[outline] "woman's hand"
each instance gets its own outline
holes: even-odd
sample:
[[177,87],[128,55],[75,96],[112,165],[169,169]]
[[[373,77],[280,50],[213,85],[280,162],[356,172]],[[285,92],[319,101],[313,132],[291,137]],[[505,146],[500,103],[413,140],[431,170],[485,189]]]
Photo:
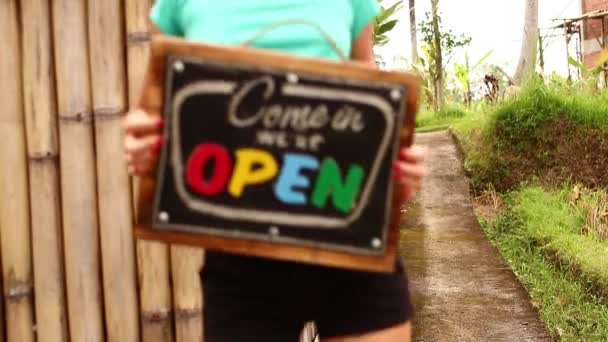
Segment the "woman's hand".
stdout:
[[154,116],[139,109],[135,109],[127,113],[124,123],[125,134],[124,145],[129,172],[134,175],[140,176],[152,172],[158,159],[158,155],[164,141],[164,138],[160,135],[163,122],[160,116]]
[[423,165],[424,158],[426,154],[426,150],[424,148],[417,146],[413,146],[413,147],[401,149],[398,156],[398,160],[393,165],[393,174],[396,183],[402,187],[402,200],[405,201],[411,199],[420,189],[422,185],[423,179],[426,173],[426,169]]

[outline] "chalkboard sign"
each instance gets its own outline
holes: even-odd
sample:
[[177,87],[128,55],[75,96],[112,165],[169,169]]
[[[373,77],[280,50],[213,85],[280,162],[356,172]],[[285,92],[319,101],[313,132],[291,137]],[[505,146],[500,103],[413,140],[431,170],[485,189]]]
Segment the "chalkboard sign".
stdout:
[[337,266],[375,270],[390,270],[395,253],[397,219],[391,172],[398,149],[410,139],[414,113],[407,101],[416,97],[417,87],[411,76],[371,70],[362,66],[303,59],[250,49],[205,46],[170,39],[154,42],[152,71],[157,76],[155,92],[162,94],[163,102],[147,102],[164,116],[167,141],[162,150],[154,185],[142,187],[144,207],[137,231],[140,237],[192,244],[224,251]]

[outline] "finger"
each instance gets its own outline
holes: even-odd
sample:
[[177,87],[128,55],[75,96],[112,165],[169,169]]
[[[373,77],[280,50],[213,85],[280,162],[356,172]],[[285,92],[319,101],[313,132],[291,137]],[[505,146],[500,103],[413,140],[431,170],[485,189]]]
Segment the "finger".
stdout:
[[127,167],[128,167],[128,172],[133,176],[139,176],[137,169],[138,168],[134,165],[129,164]]
[[129,146],[125,149],[127,149],[126,157],[128,164],[132,165],[136,165],[140,168],[145,168],[145,165],[151,162],[155,162],[158,158],[158,150],[159,152],[162,145],[162,140],[158,140],[157,142],[153,143],[149,141],[147,142],[141,142],[140,139],[135,139],[135,142],[125,142]]
[[148,168],[148,165],[153,164],[158,160],[158,156],[150,153],[150,154],[137,155],[137,156],[132,158],[128,164],[131,165],[137,166],[139,168],[144,168],[144,169]]
[[149,114],[141,110],[134,110],[129,112],[125,118],[123,123],[125,131],[129,134],[137,136],[157,133],[161,130],[163,125],[163,119],[159,116]]
[[396,184],[402,189],[401,191],[403,196],[410,194],[415,194],[421,190],[423,183],[421,179],[406,177],[395,175],[394,179]]
[[422,182],[410,179],[404,178],[399,178],[395,177],[395,183],[400,187],[404,189],[404,191],[406,190],[410,191],[417,192],[422,188]]
[[422,165],[403,162],[395,162],[393,165],[393,169],[400,174],[401,177],[410,178],[421,179],[425,177],[426,173],[426,168]]
[[423,182],[424,173],[425,173],[424,169],[420,170],[412,170],[412,172],[407,173],[403,173],[400,168],[395,168],[393,171],[393,175],[395,183],[399,185],[399,187],[403,189],[402,191],[402,195],[404,198],[408,198],[414,195],[421,189]]
[[419,146],[411,146],[413,147],[405,148],[401,149],[399,156],[401,160],[405,161],[409,161],[418,163],[423,162],[427,153],[427,152],[426,148]]
[[418,188],[410,187],[412,186],[397,183],[398,186],[395,188],[396,194],[401,201],[404,202],[414,197],[419,190]]
[[127,164],[129,172],[134,175],[139,176],[150,174],[155,168],[159,159],[154,156],[147,158],[143,158],[131,161]]
[[148,174],[149,174],[153,171],[156,164],[156,160],[150,159],[148,160],[129,164],[129,172],[134,175],[138,176],[142,176]]
[[130,155],[134,160],[144,155],[157,153],[163,143],[164,138],[163,140],[162,136],[154,134],[141,137],[136,137],[129,134],[125,136],[124,145],[125,150],[128,155]]

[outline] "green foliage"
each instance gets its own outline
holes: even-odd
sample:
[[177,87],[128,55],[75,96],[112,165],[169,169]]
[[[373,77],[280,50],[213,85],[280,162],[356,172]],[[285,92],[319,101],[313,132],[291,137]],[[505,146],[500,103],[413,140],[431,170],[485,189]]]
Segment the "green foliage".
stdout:
[[[571,153],[578,150],[566,145],[586,147],[581,141],[590,142],[605,139],[608,129],[608,116],[605,111],[608,106],[608,92],[603,92],[596,95],[578,92],[574,92],[569,88],[558,87],[550,81],[546,84],[538,78],[533,78],[512,98],[500,103],[485,114],[474,116],[474,119],[460,120],[451,124],[467,156],[464,165],[475,189],[483,189],[489,182],[502,191],[517,186],[520,182],[539,177],[550,183],[553,178],[559,181],[566,180],[569,175],[582,182],[601,182],[603,178],[599,169],[600,161],[606,159],[601,156],[594,158],[591,151],[572,156],[559,151]],[[575,163],[568,160],[578,160],[588,166],[584,171]],[[561,127],[561,131],[555,131]]]
[[[456,50],[456,49],[468,46],[473,39],[462,34],[458,35],[452,30],[443,27],[441,15],[438,15],[437,19],[439,26],[441,47],[443,56],[444,64],[448,65]],[[419,31],[421,34],[423,46],[427,46],[429,51],[435,51],[434,46],[435,44],[433,32],[433,20],[431,12],[427,12],[424,19],[419,23]]]
[[570,202],[577,212],[577,214],[583,217],[585,222],[581,229],[582,234],[598,241],[608,241],[608,191],[600,191],[586,189],[577,184],[570,193],[569,198]]
[[471,90],[471,81],[470,79],[471,73],[475,72],[490,56],[493,52],[493,50],[490,50],[475,63],[470,67],[470,58],[468,52],[465,52],[465,64],[461,64],[457,63],[454,64],[454,74],[456,78],[460,84],[464,97],[465,103],[469,109],[473,98]]
[[418,60],[412,63],[412,68],[414,72],[418,75],[421,82],[421,87],[422,103],[432,105],[434,100],[432,76],[435,70],[434,59],[433,53],[429,46],[423,45],[421,48],[422,52],[422,56],[419,56]]
[[454,123],[452,126],[453,131],[459,139],[460,145],[466,157],[464,161],[464,167],[470,180],[472,188],[476,190],[484,189],[488,183],[494,183],[508,176],[509,172],[508,164],[501,157],[494,147],[494,139],[489,133],[491,130],[490,116],[485,113],[467,117]]
[[598,86],[600,78],[604,69],[604,65],[608,60],[608,50],[604,50],[600,55],[600,56],[596,62],[594,67],[588,68],[585,64],[580,62],[569,56],[568,59],[568,63],[578,69],[582,75],[582,79],[577,82],[574,86],[584,91],[588,91],[595,92],[599,90]]
[[535,186],[525,188],[513,194],[510,209],[524,223],[523,227],[525,234],[549,256],[570,269],[577,271],[582,279],[586,280],[594,291],[601,294],[608,295],[608,257],[608,242],[598,240],[591,236],[582,234],[582,229],[585,225],[585,218],[581,209],[586,203],[594,200],[594,196],[588,195],[574,203],[571,199],[573,186],[564,185],[560,190],[546,191],[540,187]]
[[493,122],[491,134],[499,138],[502,145],[517,146],[524,149],[531,139],[542,139],[539,134],[543,133],[540,129],[547,121],[562,118],[566,119],[574,123],[602,129],[608,132],[608,115],[606,115],[606,109],[608,105],[608,94],[592,95],[578,92],[572,93],[567,89],[561,89],[556,87],[548,86],[539,78],[532,78],[516,97],[497,106],[495,111],[492,115]]
[[[425,96],[425,102],[434,106],[436,102],[435,95],[439,91],[433,91],[436,84],[432,81],[437,79],[438,75],[436,66],[435,45],[433,26],[433,19],[432,14],[427,12],[424,20],[419,23],[419,31],[422,37],[423,43],[421,47],[422,53],[417,63],[414,64],[414,67],[418,72],[423,80],[426,80],[427,84],[424,85],[423,92]],[[463,35],[457,35],[451,30],[447,30],[442,26],[441,15],[437,18],[440,34],[440,41],[442,52],[443,65],[447,65],[458,48],[468,46],[472,39]],[[445,75],[445,70],[440,71]]]
[[[580,265],[571,265],[571,261],[579,262],[595,268],[600,265],[600,273],[605,275],[608,270],[606,262],[606,247],[584,237],[576,235],[576,226],[582,219],[572,210],[567,201],[568,186],[561,191],[546,192],[539,188],[532,187],[507,196],[507,208],[501,215],[490,223],[481,222],[487,235],[500,251],[522,283],[526,286],[534,306],[538,308],[545,325],[555,338],[561,341],[608,341],[608,300],[594,293],[594,286],[583,273]],[[568,260],[566,254],[573,252],[576,256]],[[555,254],[558,244],[561,249]]]
[[[502,214],[491,222],[482,224],[488,236],[497,246],[516,274],[529,291],[533,304],[538,308],[542,318],[551,333],[560,341],[608,341],[608,247],[607,234],[608,196],[604,190],[582,191],[578,186],[566,185],[550,191],[529,184],[545,183],[544,175],[535,173],[543,166],[539,161],[565,146],[574,146],[587,136],[596,136],[603,140],[608,130],[608,93],[589,89],[583,83],[572,82],[555,74],[545,81],[535,76],[511,98],[497,105],[486,115],[469,115],[451,125],[458,138],[465,155],[465,166],[475,189],[484,189],[487,183],[496,184],[516,173],[523,174],[525,180],[515,185],[518,190],[504,195],[507,205]],[[553,135],[556,122],[565,128],[556,139]],[[567,166],[563,161],[551,166],[558,172]],[[592,163],[597,163],[601,156],[593,159],[593,151],[584,151],[590,153]],[[577,157],[570,153],[564,156],[569,160]]]
[[388,38],[387,33],[394,29],[399,20],[395,19],[392,19],[393,15],[402,8],[402,0],[398,0],[391,7],[386,7],[382,5],[383,0],[379,0],[380,6],[380,14],[375,18],[374,33],[374,44],[378,46],[384,45],[388,42]]
[[474,115],[464,107],[456,105],[447,105],[438,112],[426,112],[420,113],[417,117],[416,126],[417,132],[425,132],[446,129],[468,116]]

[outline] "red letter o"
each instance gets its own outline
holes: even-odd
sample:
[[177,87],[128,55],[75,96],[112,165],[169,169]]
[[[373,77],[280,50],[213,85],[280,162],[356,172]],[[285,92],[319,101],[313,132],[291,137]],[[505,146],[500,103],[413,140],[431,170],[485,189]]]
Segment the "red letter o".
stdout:
[[[204,196],[214,196],[219,194],[225,187],[229,179],[232,168],[232,163],[227,150],[223,147],[217,144],[208,143],[197,146],[191,156],[187,164],[186,177],[188,185],[197,193]],[[208,180],[204,179],[204,175],[205,165],[212,160],[216,163],[212,174]]]

